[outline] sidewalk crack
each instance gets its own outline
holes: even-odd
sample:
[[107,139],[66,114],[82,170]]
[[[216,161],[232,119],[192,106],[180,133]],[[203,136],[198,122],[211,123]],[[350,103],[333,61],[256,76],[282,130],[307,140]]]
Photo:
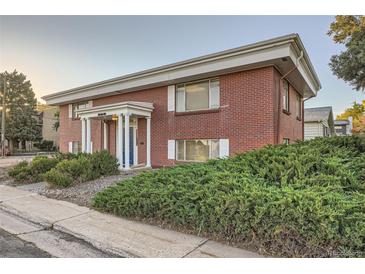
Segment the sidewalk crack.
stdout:
[[193,252],[202,246],[207,242],[210,240],[208,239],[206,239],[190,251],[180,258],[184,258],[186,257]]
[[74,218],[90,213],[90,209],[89,211],[81,213],[80,214],[69,217],[55,221],[56,222],[51,223],[51,227],[53,230],[53,226],[58,223],[62,221],[68,220]]
[[47,230],[49,230],[49,228],[45,227],[44,228],[40,228],[40,229],[27,232],[19,233],[13,235],[19,236],[17,235],[25,235],[33,233],[42,231]]

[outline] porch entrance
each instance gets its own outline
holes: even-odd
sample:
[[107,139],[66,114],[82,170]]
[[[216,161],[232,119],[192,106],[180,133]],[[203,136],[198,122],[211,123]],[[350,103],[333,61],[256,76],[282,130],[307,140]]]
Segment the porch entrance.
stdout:
[[110,120],[115,121],[116,130],[115,135],[116,155],[119,161],[121,169],[127,170],[138,164],[137,154],[138,156],[138,150],[136,136],[138,121],[139,118],[146,118],[146,167],[151,167],[151,112],[154,110],[153,103],[131,101],[127,101],[114,104],[97,106],[83,109],[81,110],[77,109],[76,112],[79,116],[81,120],[81,129],[82,151],[88,153],[92,153],[93,149],[92,148],[91,135],[96,133],[91,132],[91,119],[99,119],[103,120],[103,148],[107,149],[109,145],[109,129]]

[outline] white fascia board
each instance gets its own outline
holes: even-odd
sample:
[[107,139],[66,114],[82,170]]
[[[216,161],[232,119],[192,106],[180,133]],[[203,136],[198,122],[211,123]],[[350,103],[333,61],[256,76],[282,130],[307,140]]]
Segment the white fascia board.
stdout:
[[[123,115],[130,114],[146,117],[151,117],[151,113],[153,109],[134,106],[123,104],[112,104],[114,105],[99,106],[91,108],[84,109],[77,111],[77,113],[80,117],[81,118],[94,118],[103,116],[107,116],[125,114]],[[99,115],[102,114],[101,116]]]
[[238,68],[244,69],[246,66],[262,62],[269,62],[275,59],[289,56],[290,41],[285,43],[277,44],[258,49],[247,51],[209,60],[204,60],[196,63],[183,65],[183,66],[159,72],[155,72],[150,75],[137,76],[118,82],[84,89],[79,91],[67,92],[63,94],[50,95],[43,97],[49,105],[57,105],[79,100],[109,96],[114,94],[144,89],[147,88],[161,86],[176,83],[181,79],[186,79],[190,77],[196,77],[199,75],[229,72],[231,70],[233,71]]
[[222,74],[248,69],[256,65],[265,66],[273,65],[273,60],[280,58],[287,57],[291,58],[294,65],[302,50],[304,55],[298,67],[298,71],[306,83],[307,87],[306,93],[316,95],[317,91],[321,88],[320,83],[303,45],[298,35],[293,34],[239,48],[197,58],[169,65],[124,76],[88,85],[48,95],[42,97],[48,104],[55,105],[59,105],[81,100],[87,100],[123,93],[146,89],[161,86],[166,86],[185,81],[208,77],[218,76]]
[[169,73],[169,80],[180,79],[197,75],[202,74],[206,74],[214,72],[228,71],[231,69],[239,68],[256,63],[266,62],[270,62],[272,60],[288,56],[289,52],[289,44],[284,44],[279,46],[268,48],[263,49],[258,51],[254,51],[228,57],[223,59],[215,60],[206,63],[202,63],[191,66],[188,68],[182,68],[174,70]]

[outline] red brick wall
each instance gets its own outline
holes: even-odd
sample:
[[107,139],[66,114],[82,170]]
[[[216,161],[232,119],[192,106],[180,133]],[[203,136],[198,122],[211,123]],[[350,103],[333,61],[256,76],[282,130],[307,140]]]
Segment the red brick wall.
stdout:
[[[278,75],[274,67],[268,67],[224,75],[220,76],[220,103],[221,107],[218,112],[183,115],[177,115],[173,112],[167,112],[167,86],[161,87],[124,94],[115,95],[94,100],[92,105],[96,106],[125,101],[154,102],[154,109],[151,119],[151,160],[153,166],[173,165],[175,161],[167,159],[167,143],[169,139],[228,138],[230,145],[230,154],[232,155],[248,150],[261,147],[267,144],[275,144],[278,137],[277,124],[279,124],[279,144],[284,136],[291,139],[302,135],[301,122],[296,120],[295,113],[295,96],[290,96],[293,113],[289,117],[278,110],[277,100],[282,101],[276,94],[275,81]],[[68,118],[68,106],[61,106],[61,142],[60,147],[62,151],[68,151],[68,141],[81,137],[80,121],[73,121]],[[138,131],[137,138],[139,163],[145,163],[146,155],[146,120],[142,117],[138,122]],[[101,148],[101,128],[98,121],[94,121],[92,130],[93,136],[94,150]],[[109,144],[111,152],[115,154],[115,125],[113,122],[110,127],[110,137]],[[278,123],[278,114],[282,120]],[[296,92],[291,89],[291,93]]]
[[[61,105],[60,108],[60,127],[59,131],[60,135],[60,152],[68,152],[69,148],[68,143],[72,141],[81,141],[81,121],[78,119],[69,119],[68,105]],[[93,151],[97,151],[102,149],[102,126],[100,120],[91,120],[91,127],[92,137],[91,139],[93,143]]]
[[[138,118],[137,135],[138,155],[138,162],[141,163],[145,163],[146,161],[146,130],[147,126],[146,119],[144,118],[140,118],[139,120]],[[152,157],[151,160],[152,162]]]
[[[303,119],[299,120],[297,119],[296,110],[296,101],[298,92],[294,88],[293,86],[289,84],[289,113],[283,112],[283,95],[284,91],[282,81],[280,80],[281,76],[275,69],[274,76],[277,89],[280,85],[280,97],[276,98],[279,99],[278,110],[277,110],[280,116],[278,121],[279,126],[278,143],[281,144],[284,138],[288,138],[290,141],[290,143],[294,143],[295,141],[303,139]],[[302,102],[302,111],[304,106]],[[302,119],[303,117],[303,111],[302,113]]]

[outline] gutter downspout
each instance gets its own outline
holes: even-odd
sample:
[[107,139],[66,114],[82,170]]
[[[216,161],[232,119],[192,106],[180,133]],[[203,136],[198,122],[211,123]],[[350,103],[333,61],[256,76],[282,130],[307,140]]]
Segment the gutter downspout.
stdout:
[[[279,96],[278,105],[278,110],[277,125],[278,127],[276,139],[277,139],[277,144],[279,144],[280,123],[281,108],[280,106],[281,96],[280,96],[282,88],[282,80],[285,78],[295,70],[298,66],[300,61],[303,57],[304,55],[303,51],[301,51],[300,56],[296,59],[296,63],[294,67],[281,77],[279,83],[279,87],[278,98]],[[304,136],[304,116],[303,118],[302,131]],[[303,102],[303,106],[304,106],[304,100]],[[304,139],[304,137],[303,135],[303,139]],[[301,108],[303,109],[303,107]]]

